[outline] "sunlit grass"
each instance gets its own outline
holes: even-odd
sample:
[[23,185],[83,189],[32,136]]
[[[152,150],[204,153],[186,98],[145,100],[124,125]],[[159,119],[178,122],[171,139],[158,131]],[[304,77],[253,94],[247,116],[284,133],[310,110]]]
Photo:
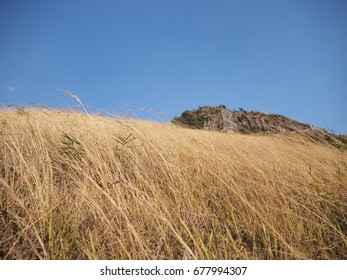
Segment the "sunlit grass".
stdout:
[[230,134],[180,128],[176,126],[137,120],[113,119],[65,111],[23,109],[19,111],[2,110],[0,116],[0,259],[347,259],[347,153],[328,145],[314,143],[296,134],[264,136]]

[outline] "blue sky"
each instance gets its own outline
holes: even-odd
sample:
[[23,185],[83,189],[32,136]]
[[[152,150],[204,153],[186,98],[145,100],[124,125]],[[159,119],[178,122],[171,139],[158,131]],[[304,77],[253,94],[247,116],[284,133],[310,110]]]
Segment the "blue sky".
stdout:
[[347,1],[343,0],[253,0],[112,0],[62,0],[58,1],[30,0],[1,0],[0,8],[0,104],[27,104],[31,102],[57,107],[65,107],[76,103],[55,89],[66,89],[77,95],[85,104],[108,111],[115,111],[126,104],[136,113],[137,108],[150,108],[164,113],[167,120],[187,109],[193,109],[199,106],[223,104],[230,108],[255,109],[271,113],[277,113],[322,127],[328,128],[338,134],[347,133]]

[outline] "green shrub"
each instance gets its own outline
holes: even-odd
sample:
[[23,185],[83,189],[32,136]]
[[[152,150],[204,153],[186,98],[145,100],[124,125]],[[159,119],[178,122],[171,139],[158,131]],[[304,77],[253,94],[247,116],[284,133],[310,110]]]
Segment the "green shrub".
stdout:
[[208,117],[204,115],[200,115],[194,112],[191,112],[187,110],[183,112],[180,117],[175,117],[172,122],[176,124],[178,124],[183,125],[188,127],[201,129],[203,128],[205,123],[208,121]]
[[251,130],[253,133],[259,133],[261,130],[261,128],[257,125],[252,125]]

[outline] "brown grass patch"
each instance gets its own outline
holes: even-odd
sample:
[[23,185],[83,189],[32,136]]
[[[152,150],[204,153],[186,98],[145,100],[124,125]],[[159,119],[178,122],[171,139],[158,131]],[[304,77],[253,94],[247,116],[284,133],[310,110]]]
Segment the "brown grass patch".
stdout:
[[314,143],[298,135],[258,136],[201,131],[139,120],[112,119],[73,112],[48,110],[25,110],[21,112],[2,110],[0,117],[0,259],[347,259],[347,153],[327,145]]

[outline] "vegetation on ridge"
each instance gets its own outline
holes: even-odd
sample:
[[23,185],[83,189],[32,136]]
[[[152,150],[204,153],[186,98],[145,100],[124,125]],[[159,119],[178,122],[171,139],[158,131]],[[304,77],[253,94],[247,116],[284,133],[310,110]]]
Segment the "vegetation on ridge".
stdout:
[[334,148],[325,142],[313,141],[299,134],[282,135],[232,134],[190,129],[138,120],[114,119],[65,111],[23,109],[19,111],[0,110],[0,259],[347,259],[347,153],[343,150]]

